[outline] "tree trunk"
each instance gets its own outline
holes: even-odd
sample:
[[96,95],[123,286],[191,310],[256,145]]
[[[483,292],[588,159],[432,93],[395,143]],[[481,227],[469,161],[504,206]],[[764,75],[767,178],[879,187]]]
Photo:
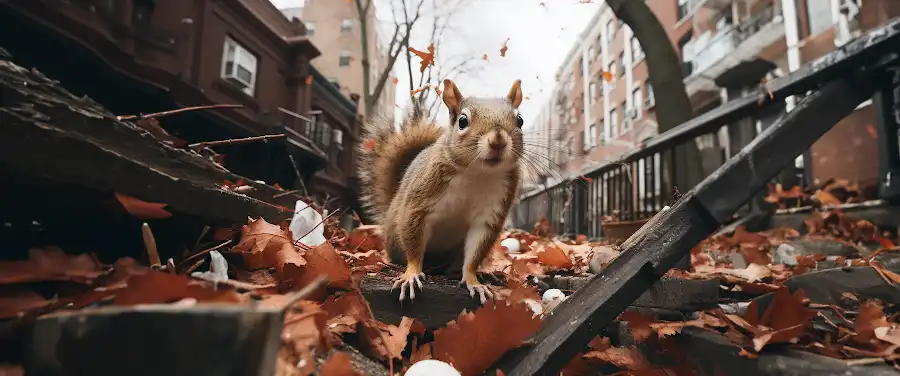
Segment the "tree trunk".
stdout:
[[371,0],[366,1],[364,5],[364,0],[355,0],[360,27],[361,39],[361,48],[363,75],[363,97],[365,116],[370,116],[374,104],[371,100],[371,63],[369,60],[369,49],[368,32],[367,15]]
[[[608,5],[617,17],[628,25],[642,46],[648,66],[649,79],[652,85],[655,98],[658,98],[655,111],[659,134],[667,131],[693,118],[693,109],[686,91],[682,75],[682,64],[663,26],[644,1],[630,0],[607,0]],[[674,156],[672,151],[663,153],[663,170],[675,175],[664,181],[678,188],[679,192],[685,192],[701,181],[704,177],[699,150],[695,142],[688,142],[675,148]],[[676,267],[685,267],[684,260]],[[687,257],[688,268],[691,263]]]

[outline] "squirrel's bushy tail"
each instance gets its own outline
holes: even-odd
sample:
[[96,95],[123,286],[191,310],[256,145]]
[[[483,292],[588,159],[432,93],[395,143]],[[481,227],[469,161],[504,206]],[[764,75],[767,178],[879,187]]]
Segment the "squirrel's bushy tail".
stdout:
[[400,129],[396,130],[393,121],[384,117],[377,117],[364,124],[363,134],[358,151],[358,173],[361,183],[361,203],[365,210],[375,219],[376,223],[381,224],[408,166],[420,152],[437,141],[443,131],[439,127],[427,121],[426,115],[414,99],[413,109],[401,125]]

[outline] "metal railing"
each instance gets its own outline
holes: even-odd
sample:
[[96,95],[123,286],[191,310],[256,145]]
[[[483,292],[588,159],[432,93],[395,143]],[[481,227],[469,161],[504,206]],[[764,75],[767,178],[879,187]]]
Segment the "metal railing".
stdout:
[[[723,165],[774,123],[785,116],[784,99],[792,94],[798,100],[811,90],[816,90],[823,81],[840,77],[842,70],[849,70],[855,64],[864,64],[877,55],[869,56],[868,50],[861,52],[849,48],[861,48],[852,42],[819,59],[808,63],[792,74],[770,82],[772,97],[753,87],[743,96],[724,103],[714,109],[640,144],[635,150],[625,153],[618,162],[606,163],[580,176],[576,175],[558,183],[522,194],[511,214],[511,221],[515,227],[529,228],[541,218],[547,218],[559,234],[584,234],[590,237],[603,237],[606,223],[646,220],[676,200],[679,193],[687,192],[697,183]],[[884,169],[900,168],[900,160],[896,153],[881,153],[879,164],[881,179],[892,180],[892,175]],[[792,184],[803,185],[806,181],[796,176],[804,174],[805,170],[788,166],[775,182],[784,183],[787,189]],[[879,108],[875,99],[879,134],[896,134],[896,131],[881,129],[893,123],[892,117],[881,112],[893,113],[890,107],[885,110]],[[675,149],[684,144],[695,144],[700,157],[689,161],[687,166],[684,159],[676,159]],[[896,150],[897,137],[879,138],[879,149]],[[887,192],[894,192],[882,181],[880,198],[889,199]],[[838,60],[835,56],[839,57],[853,53],[853,59]],[[689,171],[694,174],[693,178],[683,176]],[[900,20],[894,20],[893,25],[900,24]],[[894,146],[883,144],[889,141]]]

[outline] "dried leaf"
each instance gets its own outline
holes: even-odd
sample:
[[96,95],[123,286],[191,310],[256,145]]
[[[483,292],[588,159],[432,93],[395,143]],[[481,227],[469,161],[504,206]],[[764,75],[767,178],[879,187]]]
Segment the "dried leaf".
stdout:
[[791,342],[801,335],[811,323],[811,319],[816,315],[816,311],[807,309],[804,303],[806,297],[802,289],[798,289],[795,293],[791,294],[788,287],[783,287],[774,293],[774,297],[760,318],[756,300],[749,305],[744,317],[748,324],[764,328],[755,335],[753,340],[756,351],[760,351],[765,345],[770,343]]
[[521,303],[505,304],[498,302],[495,307],[487,305],[481,307],[473,313],[463,312],[455,322],[448,323],[447,327],[436,331],[432,345],[434,358],[450,363],[464,375],[472,375],[481,374],[505,352],[521,345],[523,340],[538,330],[541,324],[540,320],[533,317],[531,310]]
[[354,229],[351,233],[348,240],[350,249],[356,252],[365,252],[373,250],[381,250],[385,249],[384,241],[381,236],[380,226],[374,225],[363,225]]
[[572,261],[564,250],[554,245],[543,245],[538,247],[537,251],[538,261],[543,264],[556,268],[563,269],[571,268],[573,265]]
[[423,60],[420,63],[420,73],[423,73],[429,65],[434,65],[435,53],[435,48],[434,43],[430,43],[427,48],[427,52],[421,51],[411,47],[408,48],[410,52],[411,52]]
[[187,298],[192,298],[200,302],[239,303],[247,300],[232,290],[224,289],[220,286],[218,290],[208,287],[208,282],[203,282],[184,276],[155,271],[149,271],[143,274],[133,275],[127,279],[126,286],[116,291],[115,305],[159,304],[170,303]]
[[19,285],[0,285],[0,319],[4,319],[15,318],[21,313],[50,305],[52,301],[47,299],[31,289],[27,287]]
[[158,203],[150,203],[131,196],[126,195],[118,192],[114,192],[115,197],[117,200],[129,214],[136,218],[143,220],[165,219],[172,217],[172,213],[165,210],[166,204]]
[[875,330],[879,328],[887,328],[891,327],[884,314],[882,305],[875,301],[869,301],[864,302],[860,305],[858,314],[854,322],[856,335],[854,337],[855,341],[862,344],[868,344],[874,337],[876,339]]
[[18,261],[0,261],[0,284],[6,284],[47,281],[69,281],[81,283],[90,283],[97,277],[103,273],[101,263],[91,254],[69,255],[53,245],[43,248],[29,248],[29,259]]
[[322,376],[357,376],[361,374],[354,369],[352,365],[352,358],[346,352],[335,352],[322,366],[318,374]]
[[300,370],[305,374],[311,374],[315,369],[315,357],[316,353],[328,350],[329,346],[325,338],[326,314],[316,303],[308,301],[300,301],[291,309],[286,312],[281,338],[283,343],[290,345],[296,356],[302,360],[297,363],[305,366]]
[[508,43],[510,39],[508,37],[503,43],[503,44],[500,50],[500,55],[501,57],[505,57],[505,55],[508,49]]
[[585,358],[596,359],[620,368],[631,370],[635,370],[648,367],[649,363],[645,357],[634,347],[611,347],[602,351],[589,351],[583,355]]
[[640,343],[649,338],[653,335],[653,329],[649,326],[657,321],[652,318],[635,311],[627,310],[620,315],[618,320],[626,321],[632,333],[635,343]]

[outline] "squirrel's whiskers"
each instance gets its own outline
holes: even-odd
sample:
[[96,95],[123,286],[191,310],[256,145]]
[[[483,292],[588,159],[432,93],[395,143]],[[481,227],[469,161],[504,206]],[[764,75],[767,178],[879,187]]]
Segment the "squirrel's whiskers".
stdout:
[[382,227],[392,263],[406,264],[406,270],[394,285],[401,288],[400,300],[415,298],[415,285],[422,286],[423,265],[426,255],[437,260],[461,261],[462,280],[473,297],[477,294],[482,303],[494,293],[478,281],[477,272],[499,235],[520,187],[521,164],[531,165],[521,129],[524,121],[517,110],[523,99],[520,80],[516,80],[505,98],[464,98],[452,80],[445,80],[442,98],[449,111],[451,122],[449,127],[439,127],[428,121],[416,103],[412,112],[397,132],[389,121],[381,120],[368,123],[360,150],[359,174],[362,182],[363,204]]

